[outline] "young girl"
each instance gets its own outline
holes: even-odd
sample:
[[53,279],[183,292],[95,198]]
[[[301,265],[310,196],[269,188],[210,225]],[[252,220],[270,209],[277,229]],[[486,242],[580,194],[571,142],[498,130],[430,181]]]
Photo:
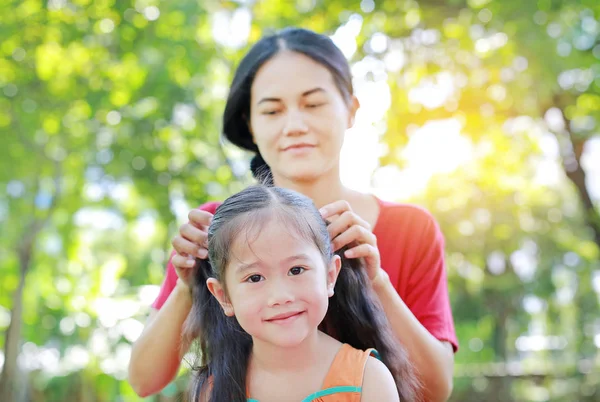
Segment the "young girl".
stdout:
[[[347,250],[346,258],[364,258],[364,270],[395,334],[405,348],[423,386],[425,400],[434,402],[447,400],[452,390],[453,356],[457,343],[449,301],[444,258],[444,238],[434,218],[426,211],[416,206],[382,201],[372,195],[351,190],[341,183],[339,161],[345,130],[352,126],[358,103],[353,91],[350,68],[343,54],[328,37],[306,30],[293,28],[264,38],[257,42],[239,64],[232,83],[223,118],[224,136],[232,143],[255,154],[251,168],[256,175],[267,175],[277,187],[294,190],[310,198],[332,224],[327,228],[336,251],[349,244],[357,245]],[[207,227],[218,203],[210,202],[190,212],[189,218],[173,241],[175,251],[171,256],[161,290],[142,334],[133,347],[129,370],[130,383],[139,395],[146,396],[158,392],[174,379],[188,347],[181,336],[182,326],[191,308],[189,284],[195,273],[194,257],[207,258]],[[357,164],[362,155],[352,155]]]
[[193,305],[183,334],[200,341],[202,366],[190,387],[190,400],[215,402],[274,401],[356,401],[369,402],[416,400],[416,380],[403,350],[394,337],[383,312],[373,296],[360,260],[347,260],[333,253],[326,224],[310,199],[292,191],[273,187],[253,186],[227,199],[217,210],[208,231],[208,259],[198,259],[192,288]]

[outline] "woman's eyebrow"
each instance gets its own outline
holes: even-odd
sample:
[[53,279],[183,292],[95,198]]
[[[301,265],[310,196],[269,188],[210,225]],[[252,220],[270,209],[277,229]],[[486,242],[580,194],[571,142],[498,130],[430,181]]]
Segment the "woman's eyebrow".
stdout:
[[270,97],[268,98],[263,98],[256,104],[259,105],[263,103],[270,102],[279,102],[282,100],[279,98],[274,98]]
[[314,93],[321,92],[326,92],[325,89],[324,89],[320,87],[317,87],[310,90],[306,91],[303,93],[302,94],[303,97],[306,96],[310,95]]

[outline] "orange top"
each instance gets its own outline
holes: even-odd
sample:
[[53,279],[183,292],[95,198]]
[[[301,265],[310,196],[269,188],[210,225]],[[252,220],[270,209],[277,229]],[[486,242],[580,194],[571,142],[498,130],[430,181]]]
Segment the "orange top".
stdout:
[[[378,353],[373,348],[366,351],[358,350],[347,344],[343,344],[337,354],[327,374],[323,383],[323,389],[304,398],[301,402],[360,402],[361,398],[364,371],[368,358],[372,355],[378,358]],[[249,398],[247,402],[259,402],[258,400]]]

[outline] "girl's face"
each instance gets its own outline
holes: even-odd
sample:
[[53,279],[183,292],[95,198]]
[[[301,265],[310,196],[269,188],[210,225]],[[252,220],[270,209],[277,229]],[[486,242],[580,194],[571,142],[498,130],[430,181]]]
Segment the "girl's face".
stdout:
[[324,262],[322,255],[316,246],[302,239],[275,219],[271,219],[260,231],[257,238],[249,240],[245,233],[239,234],[234,242],[225,275],[227,291],[214,278],[208,281],[209,290],[217,297],[227,315],[235,316],[242,328],[252,336],[255,342],[260,341],[281,347],[291,347],[299,344],[316,330],[326,314],[328,306],[328,298],[332,296],[335,283],[341,264],[338,255],[328,267]]
[[340,153],[345,131],[351,126],[358,104],[355,97],[350,106],[344,99],[335,83],[332,75],[327,68],[302,54],[284,50],[264,64],[257,72],[251,90],[251,105],[250,130],[263,158],[271,168],[275,179],[282,178],[294,181],[315,179],[330,171],[338,173]]

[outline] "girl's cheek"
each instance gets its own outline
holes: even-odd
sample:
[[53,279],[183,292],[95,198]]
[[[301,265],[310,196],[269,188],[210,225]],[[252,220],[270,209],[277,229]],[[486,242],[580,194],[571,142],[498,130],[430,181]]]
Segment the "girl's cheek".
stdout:
[[261,296],[259,291],[253,289],[253,290],[249,291],[245,290],[246,291],[239,292],[237,296],[238,302],[242,308],[248,307],[257,303],[261,301]]

